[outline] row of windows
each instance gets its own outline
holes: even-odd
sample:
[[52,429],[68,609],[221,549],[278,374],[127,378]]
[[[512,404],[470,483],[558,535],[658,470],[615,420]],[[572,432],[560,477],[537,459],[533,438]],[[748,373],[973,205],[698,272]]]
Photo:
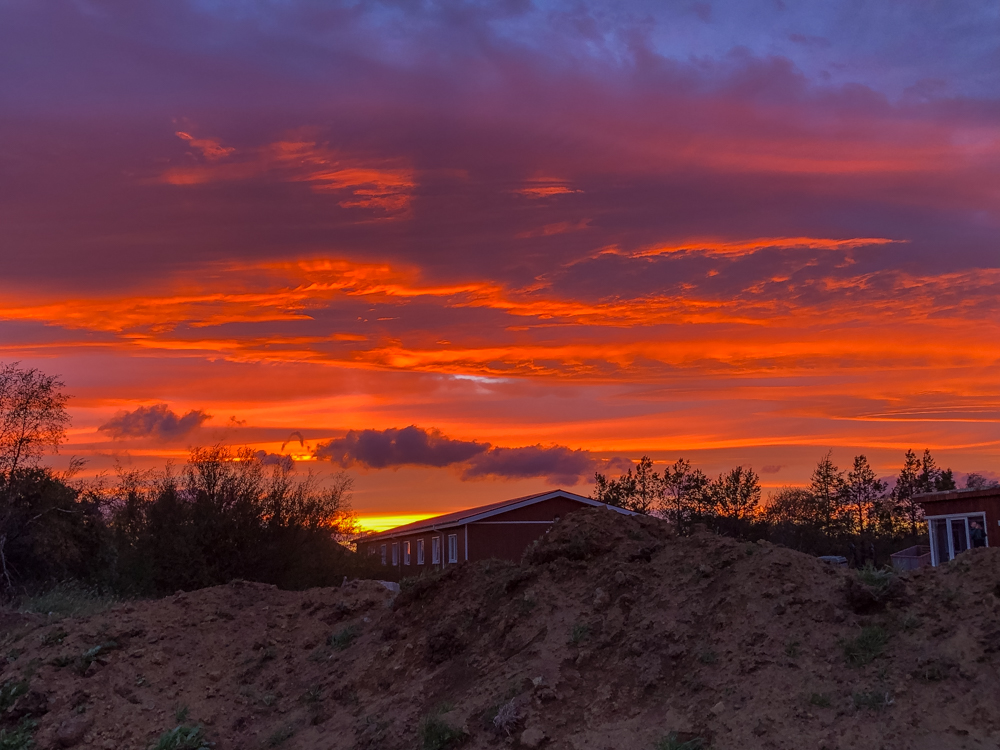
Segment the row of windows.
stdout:
[[[447,538],[448,563],[458,563],[458,534],[449,534]],[[431,564],[441,564],[441,536],[433,536],[431,540]],[[417,539],[416,544],[416,565],[425,565],[425,539]],[[403,541],[402,546],[402,565],[411,565],[411,541]],[[400,562],[400,543],[394,541],[391,545],[391,560],[393,566],[398,566]],[[388,544],[380,544],[379,551],[382,565],[387,565]],[[369,552],[375,553],[374,546]]]

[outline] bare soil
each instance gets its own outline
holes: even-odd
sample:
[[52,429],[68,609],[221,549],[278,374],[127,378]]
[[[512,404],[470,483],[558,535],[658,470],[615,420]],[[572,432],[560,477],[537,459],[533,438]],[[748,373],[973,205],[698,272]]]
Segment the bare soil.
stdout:
[[10,727],[28,713],[38,719],[37,747],[151,748],[162,733],[182,723],[201,726],[218,749],[277,747],[377,749],[543,747],[562,750],[653,749],[672,731],[680,742],[700,737],[712,748],[864,749],[935,750],[1000,747],[1000,549],[973,550],[941,569],[917,571],[877,588],[859,582],[855,573],[771,544],[748,544],[706,533],[680,538],[656,518],[628,518],[599,509],[578,512],[560,522],[518,565],[494,561],[456,567],[409,583],[399,595],[372,581],[354,581],[341,588],[291,592],[245,582],[117,606],[99,615],[51,622],[45,616],[0,614],[0,684],[25,686],[0,717]]

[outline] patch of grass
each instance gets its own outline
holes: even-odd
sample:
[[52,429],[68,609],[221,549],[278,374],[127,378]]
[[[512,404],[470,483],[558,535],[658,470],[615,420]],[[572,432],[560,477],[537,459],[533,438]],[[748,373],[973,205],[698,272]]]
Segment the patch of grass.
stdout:
[[520,722],[522,717],[520,710],[516,702],[516,698],[512,698],[499,706],[492,721],[493,726],[497,732],[502,732],[509,737]]
[[707,750],[708,746],[707,742],[701,737],[689,737],[677,732],[670,732],[667,736],[660,740],[656,745],[654,750]]
[[797,641],[789,641],[785,647],[785,653],[789,658],[794,659],[798,658],[801,654],[801,644]]
[[205,738],[203,729],[199,726],[188,726],[180,725],[161,734],[152,750],[210,750],[212,744]]
[[876,568],[870,561],[861,568],[857,569],[857,576],[865,585],[877,591],[884,591],[891,585],[896,576],[895,571],[890,567],[886,566],[881,568]]
[[0,688],[0,712],[3,712],[10,708],[17,700],[28,691],[28,680],[15,681],[11,680],[4,683]]
[[888,692],[880,691],[861,691],[853,693],[853,701],[856,708],[877,711],[881,711],[892,705],[894,701]]
[[182,705],[178,707],[175,711],[175,721],[179,724],[184,724],[188,720],[190,711],[187,706]]
[[829,708],[831,705],[831,701],[828,695],[819,693],[812,693],[809,698],[810,705],[822,708]]
[[361,628],[356,624],[350,624],[335,633],[330,635],[327,641],[329,646],[339,651],[344,650],[351,646],[356,639],[361,635]]
[[83,617],[98,614],[107,610],[119,601],[114,597],[103,593],[97,588],[89,588],[76,583],[61,583],[38,595],[23,598],[20,603],[21,611],[47,615],[55,620],[67,617]]
[[0,728],[0,750],[31,750],[34,746],[33,736],[38,723],[30,719],[25,719],[15,728]]
[[578,645],[589,638],[591,633],[590,626],[586,624],[578,623],[572,629],[569,641],[570,645]]
[[420,737],[422,750],[450,750],[460,745],[466,738],[465,733],[451,726],[438,715],[432,715],[424,718],[420,726]]
[[267,739],[266,744],[269,747],[278,747],[289,739],[294,735],[295,731],[294,726],[287,724],[276,729]]
[[46,633],[41,640],[43,648],[44,647],[60,644],[61,645],[63,641],[69,634],[64,630],[57,628]]
[[712,649],[707,649],[699,654],[698,657],[699,662],[708,665],[715,664],[718,660],[717,654]]
[[856,638],[843,640],[842,644],[846,661],[851,666],[857,667],[867,665],[882,654],[889,640],[889,634],[880,626],[865,626]]
[[101,655],[118,648],[117,642],[113,641],[108,641],[92,648],[83,653],[75,662],[75,667],[79,674],[83,675],[94,661]]

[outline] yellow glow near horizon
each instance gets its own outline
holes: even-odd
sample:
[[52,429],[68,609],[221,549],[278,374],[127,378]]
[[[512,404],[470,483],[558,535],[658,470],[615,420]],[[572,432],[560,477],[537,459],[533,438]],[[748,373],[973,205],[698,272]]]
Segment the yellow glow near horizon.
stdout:
[[383,515],[359,516],[357,520],[359,525],[363,531],[380,532],[400,526],[430,518],[436,514],[407,514],[405,515]]

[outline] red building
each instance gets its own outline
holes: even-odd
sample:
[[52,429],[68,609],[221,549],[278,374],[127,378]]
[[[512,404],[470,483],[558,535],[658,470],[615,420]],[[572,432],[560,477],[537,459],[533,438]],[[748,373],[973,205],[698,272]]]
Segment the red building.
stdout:
[[497,558],[517,561],[531,542],[543,535],[555,521],[569,513],[587,507],[605,507],[622,514],[633,515],[631,511],[601,503],[592,499],[561,490],[555,490],[451,513],[398,527],[365,538],[358,543],[358,553],[378,556],[382,564],[392,569],[401,577],[417,574],[424,570],[470,561]]
[[957,555],[971,547],[990,546],[991,541],[995,544],[1000,544],[1000,486],[981,490],[960,490],[917,495],[913,498],[921,505],[928,525],[931,551],[931,564],[935,566],[951,560]]

